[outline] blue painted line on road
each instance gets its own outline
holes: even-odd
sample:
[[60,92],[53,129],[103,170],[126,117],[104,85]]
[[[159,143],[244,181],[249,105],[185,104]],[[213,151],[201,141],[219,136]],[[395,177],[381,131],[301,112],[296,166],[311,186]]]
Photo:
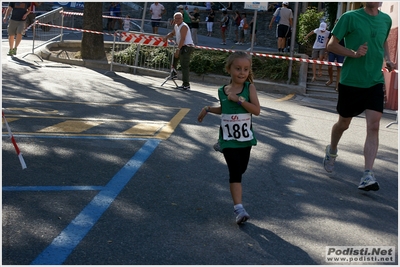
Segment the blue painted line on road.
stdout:
[[141,166],[153,152],[161,141],[162,140],[152,139],[146,142],[141,148],[109,182],[93,199],[82,211],[51,243],[31,264],[34,265],[61,265],[86,235],[114,200],[117,196],[130,180]]
[[2,191],[99,191],[104,189],[104,186],[4,186],[6,187],[2,187]]

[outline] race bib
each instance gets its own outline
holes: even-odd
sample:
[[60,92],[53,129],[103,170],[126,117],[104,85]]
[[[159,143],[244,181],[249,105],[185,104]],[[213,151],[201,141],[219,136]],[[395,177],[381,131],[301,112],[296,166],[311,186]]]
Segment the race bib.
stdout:
[[251,113],[246,113],[244,114],[222,114],[221,119],[221,126],[223,134],[223,140],[235,140],[243,142],[246,141],[251,141],[253,138],[253,134],[250,128],[251,126]]

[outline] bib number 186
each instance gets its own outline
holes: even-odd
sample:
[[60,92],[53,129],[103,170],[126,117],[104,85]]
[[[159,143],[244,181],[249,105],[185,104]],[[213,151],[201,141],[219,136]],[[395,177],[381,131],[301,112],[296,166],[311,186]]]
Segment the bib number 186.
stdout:
[[249,141],[253,139],[253,135],[250,128],[251,124],[251,116],[249,112],[245,114],[222,114],[221,120],[221,124],[223,135],[223,139],[226,140]]

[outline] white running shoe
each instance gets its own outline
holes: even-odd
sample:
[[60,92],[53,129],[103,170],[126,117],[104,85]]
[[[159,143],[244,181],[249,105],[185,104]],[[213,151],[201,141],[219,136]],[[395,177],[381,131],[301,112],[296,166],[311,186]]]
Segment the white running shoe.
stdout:
[[371,190],[375,191],[379,190],[379,184],[376,180],[372,171],[365,171],[360,181],[360,183],[358,187],[358,189],[366,191],[370,191]]
[[236,216],[236,223],[239,224],[243,223],[249,219],[250,217],[249,215],[244,208],[240,208],[235,210],[234,211],[234,212]]
[[334,168],[334,164],[337,156],[339,155],[335,154],[330,154],[330,145],[327,145],[325,151],[325,156],[323,162],[325,170],[329,173],[332,173]]

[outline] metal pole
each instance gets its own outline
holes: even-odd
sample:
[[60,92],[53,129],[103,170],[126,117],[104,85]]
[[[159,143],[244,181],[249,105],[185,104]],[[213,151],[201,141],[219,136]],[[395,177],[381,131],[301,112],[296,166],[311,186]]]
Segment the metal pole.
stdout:
[[[62,7],[61,12],[62,12],[61,19],[61,26],[64,26],[64,12],[63,14],[64,9]],[[60,37],[60,42],[63,42],[63,27],[61,28]]]
[[142,18],[141,25],[141,32],[144,32],[143,27],[144,29],[144,23],[146,14],[147,6],[147,2],[145,2],[144,5]]
[[[290,57],[293,57],[294,53],[294,48],[296,32],[297,23],[298,11],[298,2],[295,2],[295,4],[293,20],[292,30],[290,48]],[[288,75],[288,79],[287,84],[290,84],[290,82],[292,74],[292,66],[293,62],[294,61],[290,60],[289,65]]]
[[257,20],[257,10],[254,11],[253,24],[252,30],[251,37],[252,35],[251,40],[251,46],[250,51],[253,52],[253,48],[255,33],[256,26]]

